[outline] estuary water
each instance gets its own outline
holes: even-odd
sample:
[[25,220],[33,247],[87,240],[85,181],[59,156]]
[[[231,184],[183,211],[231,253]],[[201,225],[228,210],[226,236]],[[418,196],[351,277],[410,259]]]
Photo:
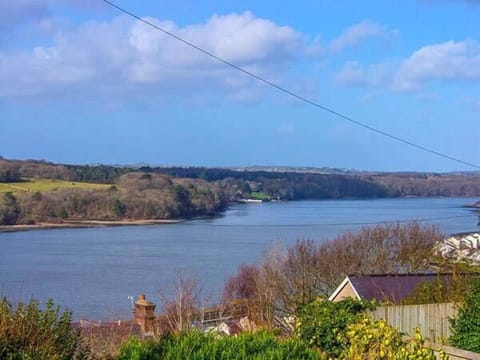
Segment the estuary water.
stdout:
[[446,234],[477,230],[478,217],[462,205],[474,203],[478,199],[466,198],[399,198],[397,199],[301,201],[234,205],[217,218],[187,221],[179,224],[96,228],[39,230],[11,233],[0,233],[0,293],[13,301],[27,301],[33,297],[42,300],[53,298],[57,304],[73,309],[75,319],[123,319],[131,317],[131,307],[128,297],[144,293],[155,303],[160,303],[160,294],[168,295],[172,293],[178,274],[196,278],[205,299],[213,299],[219,294],[225,280],[234,273],[240,264],[257,262],[264,250],[276,243],[291,244],[298,239],[312,239],[319,242],[345,231],[353,231],[372,223],[418,219],[438,226]]

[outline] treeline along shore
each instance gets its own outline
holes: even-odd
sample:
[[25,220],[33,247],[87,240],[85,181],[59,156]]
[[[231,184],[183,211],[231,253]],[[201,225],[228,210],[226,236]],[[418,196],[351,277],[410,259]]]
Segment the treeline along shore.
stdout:
[[0,223],[3,227],[12,225],[43,226],[58,224],[65,226],[93,226],[119,224],[131,224],[156,221],[186,219],[196,217],[212,216],[224,210],[228,204],[246,199],[269,200],[288,200],[362,198],[366,199],[410,196],[423,197],[480,197],[480,173],[449,174],[427,173],[377,173],[332,171],[325,173],[290,171],[259,171],[196,167],[158,167],[142,166],[78,165],[57,164],[38,160],[8,160],[0,157]]

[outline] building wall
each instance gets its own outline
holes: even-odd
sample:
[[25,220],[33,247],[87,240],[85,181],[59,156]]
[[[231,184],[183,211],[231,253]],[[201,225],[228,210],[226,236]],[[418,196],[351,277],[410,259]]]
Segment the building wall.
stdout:
[[337,295],[336,297],[332,299],[333,302],[337,302],[349,297],[356,299],[358,299],[350,283],[348,281],[346,284]]

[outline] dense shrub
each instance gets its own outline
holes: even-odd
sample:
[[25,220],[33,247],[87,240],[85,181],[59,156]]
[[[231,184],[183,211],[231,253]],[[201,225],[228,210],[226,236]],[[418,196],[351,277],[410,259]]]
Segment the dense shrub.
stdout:
[[472,281],[470,288],[465,295],[463,303],[459,306],[457,317],[451,320],[451,325],[452,335],[450,338],[450,342],[455,346],[463,349],[480,353],[480,279],[477,278]]
[[407,343],[402,343],[402,337],[396,328],[388,325],[385,320],[377,321],[365,316],[357,322],[348,325],[347,329],[340,337],[345,346],[344,350],[340,355],[340,359],[351,360],[375,359],[376,360],[437,360],[432,350],[423,347],[424,341],[418,329],[416,329],[415,336]]
[[0,225],[12,225],[16,224],[18,219],[20,215],[20,208],[18,204],[15,196],[10,192],[6,192],[0,200]]
[[297,314],[296,331],[298,338],[326,353],[330,357],[337,358],[345,349],[346,345],[342,335],[350,324],[355,323],[358,319],[360,314],[366,310],[373,307],[371,304],[349,298],[339,302],[323,301],[321,300],[310,303],[299,310]]
[[53,301],[49,300],[43,310],[38,301],[32,300],[27,304],[20,303],[14,306],[4,298],[0,303],[0,359],[29,359],[46,360],[55,359],[62,360],[87,358],[87,351],[82,342],[80,332],[71,327],[71,313],[67,311],[61,311],[59,307],[54,305]]
[[[471,285],[475,272],[479,272],[479,267],[477,266],[461,263],[457,264],[451,263],[449,267],[445,266],[448,269],[454,269],[453,276],[448,276],[438,273],[438,278],[432,282],[425,282],[420,284],[413,290],[411,294],[404,298],[401,303],[406,305],[413,304],[426,304],[437,303],[458,302],[462,302]],[[457,268],[461,271],[468,271],[467,273],[459,272]]]
[[273,334],[264,332],[252,333],[243,333],[235,337],[222,336],[195,332],[190,332],[180,335],[166,335],[158,340],[142,342],[134,338],[131,339],[121,347],[118,360],[160,360],[207,359],[244,360],[249,359],[258,360],[269,359],[273,360],[278,359],[318,359],[318,354],[300,341],[292,339],[286,340],[278,340]]
[[[374,308],[372,304],[351,299],[347,299],[336,303],[328,301],[317,301],[309,304],[298,312],[296,333],[298,337],[321,352],[321,358],[349,360],[436,360],[434,354],[430,349],[424,348],[424,341],[417,328],[414,337],[407,343],[403,342],[401,333],[395,328],[387,324],[385,320],[376,321],[366,315],[365,310]],[[444,355],[441,351],[441,359],[444,359]]]

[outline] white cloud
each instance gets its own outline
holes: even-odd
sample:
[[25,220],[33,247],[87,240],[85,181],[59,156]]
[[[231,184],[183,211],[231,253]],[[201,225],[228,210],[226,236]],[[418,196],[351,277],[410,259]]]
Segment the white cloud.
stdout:
[[[56,30],[52,46],[38,46],[30,51],[0,52],[0,97],[64,95],[68,93],[85,96],[98,93],[119,94],[150,94],[161,97],[176,93],[192,98],[195,94],[222,93],[233,98],[245,98],[245,89],[253,84],[253,80],[144,24],[124,17],[118,17],[110,21],[102,22],[87,22],[76,27],[68,26]],[[303,36],[290,27],[280,26],[269,20],[257,17],[248,11],[240,14],[214,15],[205,23],[180,27],[172,22],[149,18],[148,20],[216,55],[274,81],[285,80],[277,74],[287,73],[292,63],[305,47]]]
[[[178,28],[173,22],[160,22],[150,19],[158,25],[188,41],[228,61],[261,73],[265,73],[269,66],[277,67],[292,61],[301,45],[301,35],[289,27],[281,27],[268,20],[258,18],[248,11],[241,14],[231,14],[223,16],[215,15],[211,17],[207,23]],[[174,40],[154,29],[137,22],[131,29],[129,40],[131,46],[142,60],[134,64],[133,79],[139,81],[154,81],[164,72],[167,65],[175,72],[175,76],[204,76],[208,74],[219,75],[219,69],[225,77],[225,67],[207,56]],[[228,76],[226,82],[233,81]],[[238,83],[244,80],[233,80]]]
[[360,86],[389,86],[392,80],[392,75],[394,71],[394,64],[389,62],[381,63],[365,66],[359,62],[355,61],[351,61],[345,63],[341,69],[333,76],[333,81],[337,84],[343,86],[355,87]]
[[363,86],[367,84],[367,78],[364,66],[356,61],[350,61],[345,63],[340,71],[334,75],[334,81],[338,84],[344,86]]
[[336,39],[332,40],[328,46],[330,52],[334,53],[339,52],[347,48],[355,47],[372,38],[381,38],[390,41],[398,35],[398,31],[393,30],[369,20],[364,20],[345,29]]
[[[25,21],[35,17],[36,25],[42,32],[42,43],[47,36],[50,45],[40,45],[33,48],[20,50],[12,44],[0,49],[0,88],[0,97],[30,97],[53,98],[58,95],[65,99],[96,99],[113,104],[117,101],[151,98],[154,103],[165,101],[169,98],[186,98],[192,103],[222,96],[231,101],[254,103],[262,98],[266,88],[253,79],[185,45],[163,33],[139,21],[123,16],[106,21],[89,21],[78,24],[69,23],[63,18],[54,16],[53,0],[38,0],[38,8],[31,8],[28,0],[19,0],[19,15]],[[309,84],[309,88],[302,88],[306,84],[294,85],[300,80],[297,73],[293,84],[290,69],[304,57],[323,55],[327,56],[375,37],[385,39],[391,37],[394,32],[369,20],[365,20],[346,29],[333,41],[322,46],[318,37],[310,38],[288,26],[281,26],[270,20],[257,17],[252,13],[247,12],[213,16],[203,23],[180,26],[171,21],[151,18],[146,19],[164,29],[232,63],[281,85],[289,83],[288,87],[314,98],[318,92],[316,84]],[[340,84],[362,85],[362,77],[368,77],[359,64],[350,63],[337,78]],[[92,0],[57,0],[56,6],[71,7],[92,7]]]
[[406,59],[394,62],[390,61],[367,65],[363,65],[358,62],[347,62],[333,77],[334,82],[343,86],[368,86],[385,87],[395,91],[412,91],[420,89],[427,83],[437,81],[449,82],[454,81],[480,81],[480,46],[478,42],[470,40],[458,41],[460,42],[451,41],[425,46],[414,52]]
[[410,90],[418,88],[426,82],[434,80],[480,80],[480,48],[478,42],[468,40],[458,42],[452,41],[426,46],[416,51],[408,58],[402,62],[398,70],[394,76],[392,85],[394,89],[401,90]]
[[355,48],[365,44],[369,41],[375,40],[375,42],[384,45],[390,45],[399,37],[399,31],[392,29],[380,24],[367,19],[352,25],[346,28],[335,38],[329,41],[324,40],[318,35],[313,37],[304,52],[308,56],[316,58],[325,56],[328,57],[333,56],[340,52],[350,48]]

